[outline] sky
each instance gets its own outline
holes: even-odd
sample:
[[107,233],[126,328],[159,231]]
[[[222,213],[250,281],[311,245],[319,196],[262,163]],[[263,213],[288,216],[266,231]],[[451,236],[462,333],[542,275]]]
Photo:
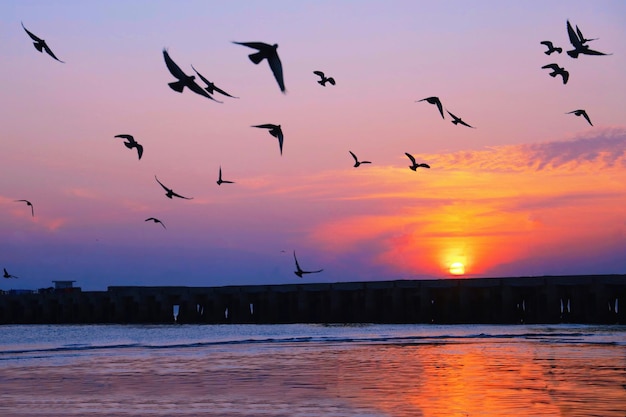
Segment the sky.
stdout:
[[[322,1],[6,1],[0,2],[0,87],[0,266],[20,279],[1,279],[0,290],[52,287],[52,280],[72,280],[84,290],[105,290],[110,285],[203,286],[455,278],[449,266],[462,263],[465,278],[626,273],[626,3],[622,1],[552,1],[547,3],[476,1]],[[219,104],[186,89],[181,95],[167,85],[175,80],[164,63],[163,48],[186,74],[194,75],[190,65],[237,99],[221,96]],[[232,42],[277,43],[287,92],[281,92],[265,60],[256,66],[247,58],[254,50]],[[589,47],[613,55],[569,57],[568,20],[590,38]],[[476,128],[452,124],[448,113],[443,120],[434,105],[416,100],[438,95],[445,108]],[[45,40],[63,64],[37,51],[21,25]],[[284,134],[283,155],[267,130],[250,127],[264,123],[280,124]],[[126,148],[117,134],[131,134],[145,149],[140,161],[135,150]],[[541,66],[556,63],[571,73],[567,85]],[[170,188],[193,200],[168,199],[154,176]],[[324,271],[299,278],[295,274],[294,250],[303,269]],[[412,172],[406,151],[430,166]],[[336,85],[320,86],[315,69],[335,78]],[[568,111],[585,108],[594,126]],[[545,39],[565,50],[546,56]],[[372,163],[354,167],[349,151]],[[233,184],[216,185],[219,167]],[[158,217],[168,228],[144,219]],[[34,217],[26,204],[19,199],[32,201]]]

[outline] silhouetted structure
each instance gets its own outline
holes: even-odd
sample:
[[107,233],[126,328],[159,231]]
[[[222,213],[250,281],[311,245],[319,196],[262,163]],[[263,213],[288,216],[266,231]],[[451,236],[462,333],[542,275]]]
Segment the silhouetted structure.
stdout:
[[0,295],[0,323],[174,323],[173,308],[178,305],[177,323],[457,323],[513,324],[518,323],[626,323],[626,275],[589,275],[579,276],[420,280],[302,284],[209,287],[109,287],[108,291],[84,292],[75,287],[72,291],[43,291],[31,294],[7,293]]

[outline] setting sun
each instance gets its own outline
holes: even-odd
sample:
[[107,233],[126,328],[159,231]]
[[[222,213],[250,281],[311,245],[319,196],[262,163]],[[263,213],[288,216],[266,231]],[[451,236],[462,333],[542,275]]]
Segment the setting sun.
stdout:
[[463,275],[465,272],[465,266],[460,262],[455,262],[450,265],[449,272],[453,275]]

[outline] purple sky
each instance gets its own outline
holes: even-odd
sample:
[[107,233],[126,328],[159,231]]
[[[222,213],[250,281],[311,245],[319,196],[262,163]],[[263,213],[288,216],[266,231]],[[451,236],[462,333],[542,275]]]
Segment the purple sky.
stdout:
[[[217,2],[197,1],[5,1],[0,3],[1,78],[0,150],[0,265],[20,280],[1,280],[0,289],[49,287],[53,280],[73,280],[85,290],[102,290],[111,285],[177,285],[206,286],[431,278],[450,278],[449,265],[460,261],[468,277],[558,274],[626,274],[626,4],[622,1],[555,1],[535,6],[524,2],[328,1]],[[224,97],[222,105],[190,92],[176,93],[166,85],[174,80],[163,62],[163,47],[184,71],[193,75],[191,65],[239,100]],[[255,66],[246,56],[254,51],[232,41],[278,43],[287,92],[282,95],[266,62]],[[613,55],[568,57],[567,19],[591,39],[590,47]],[[438,95],[445,108],[477,128],[470,129],[441,118],[435,106],[415,100]],[[36,51],[20,23],[45,40],[64,64]],[[269,132],[249,126],[265,123],[281,124],[285,137],[283,156]],[[131,133],[145,148],[141,160],[114,135]],[[571,72],[567,86],[541,66],[555,62]],[[193,200],[167,199],[154,176],[165,184]],[[294,249],[303,269],[325,269],[321,274],[295,277]],[[408,170],[407,151],[432,169]],[[319,86],[314,69],[336,78],[337,85]],[[564,49],[562,54],[545,55],[544,39]],[[566,111],[586,109],[594,126]],[[354,168],[349,151],[373,163]],[[215,184],[220,164],[225,178],[236,184]],[[35,218],[25,204],[17,201],[26,198],[34,204]],[[160,218],[168,228],[144,220],[149,217]]]

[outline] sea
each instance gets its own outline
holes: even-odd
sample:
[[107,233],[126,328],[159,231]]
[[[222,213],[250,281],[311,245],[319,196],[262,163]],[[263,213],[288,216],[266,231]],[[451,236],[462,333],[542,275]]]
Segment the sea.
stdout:
[[284,325],[6,325],[0,326],[0,416],[291,416],[581,416],[626,417],[626,326],[612,325],[384,325],[376,324],[342,325],[300,324]]

